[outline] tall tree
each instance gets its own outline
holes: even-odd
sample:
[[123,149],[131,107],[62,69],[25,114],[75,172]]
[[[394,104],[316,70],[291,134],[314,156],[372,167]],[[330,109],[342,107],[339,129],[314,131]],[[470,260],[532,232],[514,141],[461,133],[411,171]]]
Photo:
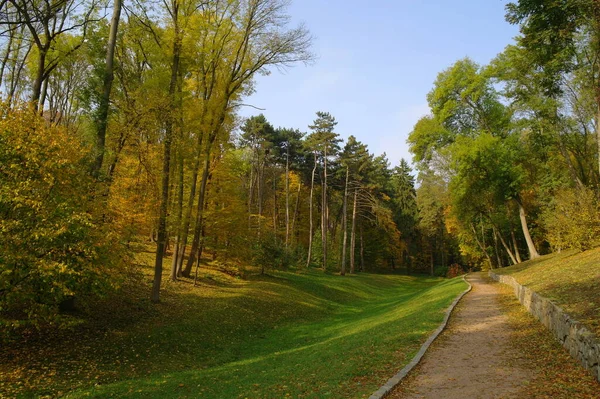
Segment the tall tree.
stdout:
[[[204,204],[209,173],[211,153],[219,135],[223,131],[224,123],[229,112],[240,105],[239,100],[257,72],[265,72],[271,67],[285,68],[299,62],[310,62],[313,58],[310,49],[312,39],[309,33],[302,25],[296,28],[287,28],[287,1],[281,0],[242,0],[239,7],[230,7],[219,2],[208,2],[205,7],[209,15],[214,14],[215,18],[210,18],[209,23],[219,33],[215,35],[215,47],[210,49],[211,58],[202,61],[214,67],[218,66],[209,77],[209,86],[219,91],[212,94],[207,104],[212,104],[210,113],[204,114],[206,118],[203,163],[198,204]],[[198,205],[191,252],[183,274],[188,275],[196,258],[202,229],[203,213],[203,205]],[[223,57],[224,54],[232,54],[232,57]],[[231,20],[234,24],[225,23]],[[204,80],[203,86],[208,86]]]
[[[94,0],[89,5],[76,0],[69,0],[54,2],[49,2],[34,0],[11,0],[0,3],[2,9],[9,13],[17,14],[13,19],[16,23],[24,25],[28,30],[37,51],[36,68],[33,77],[30,99],[32,106],[43,111],[43,97],[42,92],[43,86],[54,69],[65,59],[80,48],[84,42],[89,24],[94,20],[93,15],[98,5]],[[59,39],[68,34],[77,35],[79,40],[69,47],[54,52],[53,49]],[[80,13],[79,18],[71,18]],[[13,8],[8,9],[9,4]]]
[[113,15],[112,15],[106,52],[106,56],[102,94],[98,107],[96,124],[97,134],[96,158],[93,167],[92,173],[96,175],[100,172],[104,158],[106,135],[111,92],[114,79],[114,58],[117,39],[117,35],[120,19],[122,7],[122,0],[113,0]]
[[329,211],[327,191],[328,165],[328,158],[336,154],[339,150],[339,134],[335,133],[334,129],[337,124],[334,117],[327,112],[317,111],[317,117],[309,127],[313,132],[308,138],[314,143],[314,147],[319,149],[323,165],[322,167],[323,175],[321,217],[322,250],[323,252],[323,269],[327,270],[327,239],[329,224]]
[[171,53],[170,76],[168,91],[168,104],[169,108],[166,117],[164,141],[163,164],[161,182],[161,196],[159,208],[159,213],[157,235],[157,245],[154,270],[154,277],[151,298],[152,302],[159,302],[160,298],[160,289],[162,277],[163,259],[167,242],[167,216],[169,196],[169,183],[171,168],[171,148],[173,140],[173,128],[175,121],[176,108],[178,103],[175,98],[177,85],[180,74],[180,69],[181,49],[183,37],[182,36],[183,32],[180,17],[180,12],[189,10],[191,8],[185,9],[185,4],[182,4],[181,0],[173,0],[169,3],[164,3],[171,18],[173,34]]
[[[507,4],[506,19],[511,23],[520,25],[522,36],[517,39],[519,44],[528,50],[532,58],[539,67],[543,68],[544,74],[544,86],[548,95],[553,96],[563,91],[562,79],[564,74],[582,68],[582,62],[591,66],[591,73],[588,79],[589,85],[594,89],[596,104],[596,138],[598,153],[600,152],[600,3],[596,0],[562,0],[558,1],[538,0],[521,0]],[[582,33],[589,36],[589,46],[586,50],[587,56],[579,60],[576,56]],[[600,170],[600,156],[597,163]]]

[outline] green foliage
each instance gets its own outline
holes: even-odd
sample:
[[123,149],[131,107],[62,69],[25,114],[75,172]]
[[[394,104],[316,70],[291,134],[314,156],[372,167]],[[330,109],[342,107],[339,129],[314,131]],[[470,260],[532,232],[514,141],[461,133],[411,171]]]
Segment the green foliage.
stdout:
[[571,71],[574,66],[576,43],[576,36],[585,26],[594,25],[593,17],[598,15],[598,6],[596,0],[566,0],[558,1],[536,0],[520,0],[508,4],[506,19],[513,24],[520,24],[522,36],[517,39],[530,52],[530,56],[538,66],[542,66],[544,73],[543,85],[547,94],[552,97],[563,91],[561,79],[562,73]]
[[64,129],[48,126],[44,120],[34,115],[29,109],[9,111],[5,109],[0,124],[0,299],[1,327],[13,328],[25,324],[41,325],[46,322],[59,321],[58,307],[60,303],[70,297],[104,293],[115,283],[114,270],[120,251],[113,234],[98,224],[88,209],[95,207],[89,196],[93,188],[87,175],[84,161],[87,153]]
[[455,174],[451,183],[451,191],[456,201],[472,208],[488,195],[493,204],[502,203],[507,200],[517,198],[523,187],[523,183],[525,179],[524,170],[519,162],[520,158],[518,143],[514,138],[502,140],[489,134],[482,134],[475,138],[460,138],[451,149],[454,161]]
[[264,271],[268,269],[273,270],[285,270],[297,264],[298,262],[293,251],[285,247],[284,243],[277,238],[273,233],[266,233],[261,236],[255,246],[254,253],[254,264],[259,267]]
[[447,266],[439,266],[434,268],[434,276],[439,277],[446,277],[447,273],[448,275],[449,267]]
[[542,221],[547,232],[547,239],[555,250],[573,248],[587,250],[597,245],[600,232],[600,205],[596,196],[592,190],[585,188],[578,189],[562,189],[555,194],[553,202],[546,207],[542,215]]
[[426,163],[430,162],[437,151],[453,142],[453,134],[442,126],[439,120],[432,116],[424,116],[416,123],[407,140],[410,150],[413,155],[416,162],[420,162]]
[[449,68],[439,74],[434,84],[434,88],[427,96],[429,105],[433,113],[443,126],[455,135],[472,136],[480,132],[485,132],[498,135],[506,135],[505,128],[508,118],[505,108],[499,100],[498,94],[484,69],[468,58],[458,61]]

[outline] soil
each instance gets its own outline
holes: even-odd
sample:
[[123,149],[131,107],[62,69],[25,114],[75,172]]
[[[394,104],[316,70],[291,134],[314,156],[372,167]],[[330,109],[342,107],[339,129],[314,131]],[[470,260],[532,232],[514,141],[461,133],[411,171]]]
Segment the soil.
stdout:
[[421,362],[387,398],[404,399],[415,399],[514,398],[520,397],[519,391],[536,377],[536,372],[523,365],[521,351],[515,346],[510,338],[513,331],[507,315],[501,311],[498,288],[479,273],[467,277],[473,288],[461,301],[452,314],[448,327],[429,349]]

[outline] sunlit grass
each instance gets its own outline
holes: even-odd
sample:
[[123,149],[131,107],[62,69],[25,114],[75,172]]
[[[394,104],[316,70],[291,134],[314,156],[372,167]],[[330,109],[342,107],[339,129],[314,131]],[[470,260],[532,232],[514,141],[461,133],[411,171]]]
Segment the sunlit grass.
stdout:
[[[408,362],[431,331],[439,325],[449,304],[466,286],[460,279],[448,280],[391,275],[364,274],[344,277],[313,271],[300,273],[278,272],[262,277],[254,276],[248,280],[237,279],[219,272],[216,268],[202,267],[200,285],[196,288],[189,281],[174,283],[166,282],[161,305],[149,305],[143,289],[136,300],[129,298],[129,321],[112,325],[110,319],[96,321],[95,330],[17,347],[1,359],[0,376],[7,391],[32,396],[105,397],[274,398],[367,397]],[[143,281],[149,286],[150,274]]]
[[495,270],[495,272],[502,274],[509,274],[516,278],[518,282],[530,288],[553,301],[576,319],[587,325],[600,336],[600,248],[583,252],[569,251],[544,256],[538,259],[507,268]]

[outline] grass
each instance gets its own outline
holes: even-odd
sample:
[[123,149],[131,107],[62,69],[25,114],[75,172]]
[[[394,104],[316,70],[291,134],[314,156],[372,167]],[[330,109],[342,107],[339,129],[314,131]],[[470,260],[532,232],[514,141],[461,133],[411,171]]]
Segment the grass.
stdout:
[[[301,273],[277,272],[272,275],[241,280],[212,268],[203,267],[199,286],[195,287],[188,281],[166,282],[160,305],[150,305],[146,298],[149,292],[150,270],[146,267],[146,274],[141,284],[133,285],[123,295],[95,308],[94,316],[75,331],[49,334],[13,344],[0,349],[0,397],[50,397],[237,398],[349,398],[367,397],[409,361],[429,334],[442,322],[445,309],[466,286],[461,279],[446,280],[395,275],[369,274],[342,277],[315,271]],[[145,258],[140,263],[151,264]]]
[[554,302],[574,318],[587,326],[600,337],[600,248],[584,252],[568,251],[544,256],[534,260],[506,268],[493,270],[498,274],[507,274],[512,276],[521,284],[525,285]]

